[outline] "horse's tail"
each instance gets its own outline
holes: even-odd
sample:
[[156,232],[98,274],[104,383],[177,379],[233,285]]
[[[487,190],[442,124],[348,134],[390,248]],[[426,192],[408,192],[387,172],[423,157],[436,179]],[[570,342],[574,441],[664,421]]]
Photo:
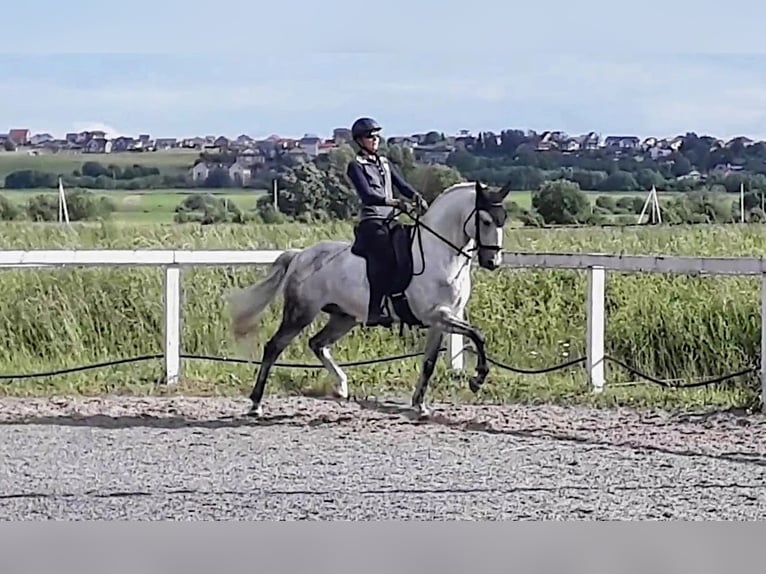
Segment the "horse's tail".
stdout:
[[266,277],[259,282],[246,288],[240,289],[228,295],[227,300],[231,315],[233,331],[236,339],[240,339],[246,336],[253,330],[257,318],[276,297],[281,292],[288,275],[290,265],[301,249],[287,249],[280,254],[271,266]]

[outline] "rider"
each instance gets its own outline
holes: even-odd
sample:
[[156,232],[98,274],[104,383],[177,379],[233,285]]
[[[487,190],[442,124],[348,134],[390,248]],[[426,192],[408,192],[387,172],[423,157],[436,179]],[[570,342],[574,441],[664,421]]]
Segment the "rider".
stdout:
[[393,321],[382,309],[383,294],[380,289],[385,280],[393,271],[394,260],[393,251],[389,235],[390,227],[399,223],[393,218],[386,223],[385,218],[391,215],[394,208],[403,206],[401,200],[393,196],[394,188],[407,198],[417,201],[423,209],[428,207],[423,198],[410,184],[406,182],[396,168],[387,159],[378,154],[381,127],[373,118],[363,117],[356,120],[351,128],[353,141],[360,147],[358,153],[348,165],[347,174],[353,184],[362,204],[357,232],[366,252],[368,272],[371,278],[367,325],[390,325]]

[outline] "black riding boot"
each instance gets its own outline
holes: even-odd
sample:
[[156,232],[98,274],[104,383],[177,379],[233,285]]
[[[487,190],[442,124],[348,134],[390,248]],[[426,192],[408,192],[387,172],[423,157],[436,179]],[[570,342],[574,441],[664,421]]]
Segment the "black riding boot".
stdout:
[[374,288],[371,288],[368,309],[368,317],[366,325],[369,326],[391,326],[393,322],[392,318],[383,310],[382,306],[383,298],[383,294]]

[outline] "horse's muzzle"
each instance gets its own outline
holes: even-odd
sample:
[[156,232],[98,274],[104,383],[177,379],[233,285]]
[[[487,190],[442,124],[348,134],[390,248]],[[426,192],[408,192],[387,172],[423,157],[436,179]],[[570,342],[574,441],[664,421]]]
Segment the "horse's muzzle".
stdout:
[[484,269],[491,270],[496,270],[499,266],[496,261],[494,257],[489,257],[485,258],[481,257],[479,259],[479,266]]

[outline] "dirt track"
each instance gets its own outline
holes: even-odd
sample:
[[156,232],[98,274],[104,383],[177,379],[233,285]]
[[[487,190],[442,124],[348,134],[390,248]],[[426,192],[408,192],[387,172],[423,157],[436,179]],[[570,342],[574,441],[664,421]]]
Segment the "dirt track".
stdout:
[[247,400],[186,398],[0,399],[0,406],[0,519],[379,519],[383,518],[460,519],[754,519],[766,517],[766,419],[725,414],[684,418],[634,412],[546,406],[458,407],[435,405],[430,424],[414,421],[401,408],[406,402],[339,403],[312,399],[266,399],[264,422],[243,417]]

